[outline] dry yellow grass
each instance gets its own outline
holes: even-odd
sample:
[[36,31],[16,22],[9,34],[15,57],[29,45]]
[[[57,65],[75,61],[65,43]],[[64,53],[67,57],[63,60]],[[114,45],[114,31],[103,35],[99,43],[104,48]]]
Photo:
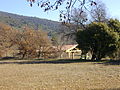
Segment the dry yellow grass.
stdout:
[[[0,64],[0,90],[120,90],[120,65],[110,65],[106,66],[102,64],[96,64],[89,62],[85,63],[76,63],[58,64],[43,64],[45,63],[37,64],[13,64],[15,63],[7,64]],[[5,62],[11,62],[9,61],[0,61],[0,63]],[[14,60],[10,61],[13,62],[13,61]],[[20,62],[22,61],[17,61]]]

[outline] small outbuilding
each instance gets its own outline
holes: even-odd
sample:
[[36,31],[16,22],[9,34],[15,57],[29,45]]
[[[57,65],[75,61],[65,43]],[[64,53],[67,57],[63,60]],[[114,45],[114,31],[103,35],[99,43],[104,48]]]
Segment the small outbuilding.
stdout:
[[81,50],[77,48],[78,44],[74,44],[76,45],[65,45],[61,46],[61,51],[63,51],[63,54],[62,52],[61,57],[66,57],[74,59],[75,58],[80,58],[80,56],[82,52]]

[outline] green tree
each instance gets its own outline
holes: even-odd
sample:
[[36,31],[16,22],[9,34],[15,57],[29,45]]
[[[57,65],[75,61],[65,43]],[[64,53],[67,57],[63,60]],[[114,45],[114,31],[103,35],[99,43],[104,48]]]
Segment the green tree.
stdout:
[[110,30],[110,28],[106,25],[108,24],[102,23],[98,23],[94,22],[90,24],[84,29],[86,30],[78,31],[77,34],[77,38],[76,40],[79,45],[78,47],[83,50],[87,52],[88,51],[90,51],[92,55],[92,60],[100,60],[105,57],[108,56],[109,56],[114,52],[115,52],[117,48],[118,38],[119,38],[118,34]]
[[108,26],[115,32],[117,32],[120,36],[120,21],[116,19],[110,19],[108,22]]
[[118,47],[119,47],[117,51],[118,52],[116,52],[112,55],[116,58],[114,59],[120,59],[120,21],[116,19],[111,19],[108,21],[108,25],[113,31],[118,33],[119,37]]

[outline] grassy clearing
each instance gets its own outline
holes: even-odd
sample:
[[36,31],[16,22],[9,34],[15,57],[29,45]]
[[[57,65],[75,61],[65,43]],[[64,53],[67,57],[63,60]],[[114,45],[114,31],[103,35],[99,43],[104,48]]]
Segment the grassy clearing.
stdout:
[[102,63],[104,62],[95,62],[75,60],[72,64],[73,60],[46,60],[48,61],[40,60],[3,60],[5,61],[0,61],[0,78],[1,76],[0,83],[0,90],[120,90],[120,65],[106,65]]

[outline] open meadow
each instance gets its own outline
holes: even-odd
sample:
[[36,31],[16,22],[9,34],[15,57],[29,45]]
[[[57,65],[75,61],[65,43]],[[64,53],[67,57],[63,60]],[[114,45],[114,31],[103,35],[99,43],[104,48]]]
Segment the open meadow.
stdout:
[[90,62],[78,61],[77,63],[77,60],[73,61],[62,60],[54,61],[49,61],[31,60],[3,60],[1,61],[0,62],[0,90],[120,90],[120,65],[114,65],[106,64],[103,62]]

